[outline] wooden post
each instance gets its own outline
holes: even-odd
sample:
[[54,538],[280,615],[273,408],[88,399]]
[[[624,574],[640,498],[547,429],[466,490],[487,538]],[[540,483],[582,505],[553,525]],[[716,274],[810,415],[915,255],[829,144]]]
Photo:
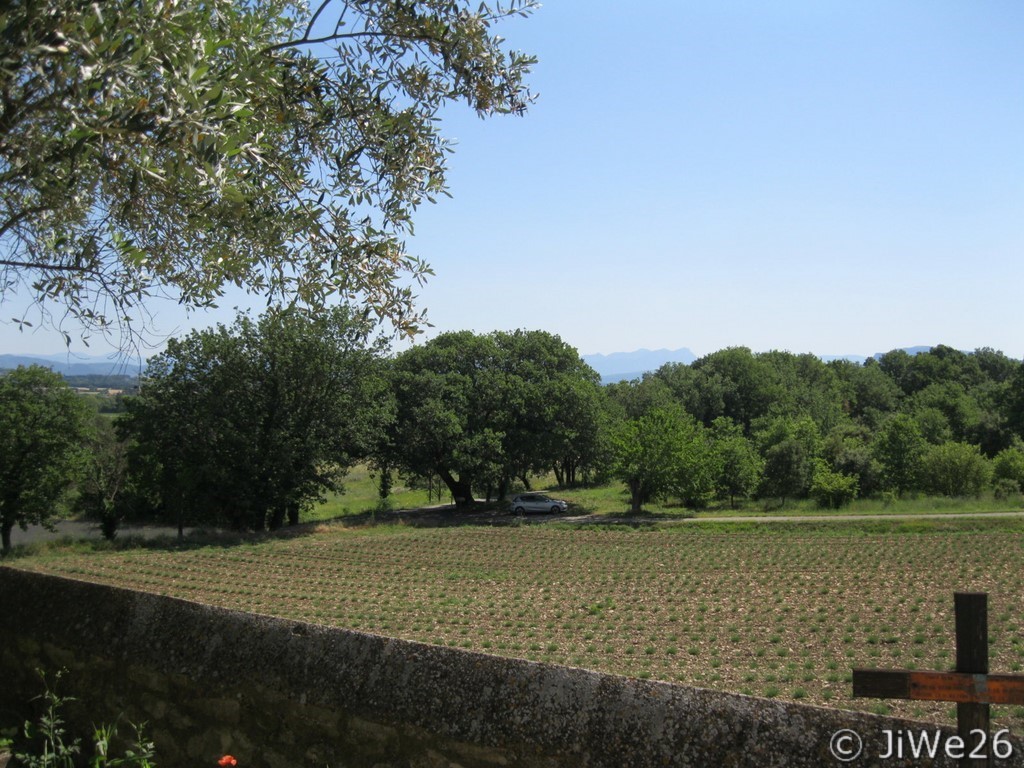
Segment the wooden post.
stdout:
[[[990,732],[990,704],[1024,705],[1024,675],[989,675],[988,650],[987,595],[983,593],[954,593],[956,639],[956,668],[953,672],[902,670],[853,669],[853,696],[931,701],[957,702],[958,735],[964,747],[961,764],[970,768],[988,768],[993,754],[993,742]],[[985,756],[972,757],[972,753]]]
[[[989,673],[987,610],[987,593],[954,593],[956,636],[956,672],[969,673],[983,679]],[[986,768],[989,764],[990,747],[988,740],[990,725],[990,703],[963,702],[957,704],[958,733],[967,747],[968,755],[975,750],[980,741],[984,740],[986,756],[977,758],[965,757],[962,764],[971,768]],[[980,729],[985,735],[979,738],[977,733],[971,733]]]

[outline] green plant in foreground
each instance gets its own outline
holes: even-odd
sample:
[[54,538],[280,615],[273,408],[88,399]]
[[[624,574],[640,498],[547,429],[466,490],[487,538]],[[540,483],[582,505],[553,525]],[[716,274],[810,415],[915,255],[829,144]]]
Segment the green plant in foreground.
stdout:
[[134,742],[134,749],[126,749],[123,757],[118,758],[109,756],[110,743],[117,735],[117,724],[96,726],[94,732],[95,755],[90,762],[90,768],[113,768],[123,766],[127,768],[155,768],[155,745],[143,738],[143,724],[131,724],[135,731]]
[[0,729],[0,758],[10,754],[10,750],[13,746],[13,742],[12,738],[17,732],[17,728],[13,729]]
[[[56,692],[56,687],[66,670],[59,670],[54,677],[54,686],[50,685],[43,670],[37,670],[45,690],[37,699],[44,701],[44,709],[37,722],[26,721],[22,730],[25,739],[36,748],[28,752],[15,751],[13,755],[18,764],[30,768],[73,768],[76,764],[75,756],[81,754],[81,738],[69,739],[61,712],[67,703],[75,700],[71,697],[63,697]],[[88,765],[92,768],[154,768],[155,745],[143,738],[143,726],[132,724],[135,731],[133,748],[126,749],[122,757],[110,756],[110,744],[118,732],[116,724],[94,726],[93,739],[95,753],[90,759]],[[0,749],[13,746],[13,742],[7,739],[0,739]]]
[[[80,740],[76,739],[68,744],[66,740],[66,732],[60,710],[70,699],[59,696],[50,686],[42,670],[37,670],[44,684],[44,692],[40,698],[45,702],[45,708],[35,725],[30,721],[25,722],[23,730],[24,738],[41,742],[41,752],[35,754],[19,752],[14,752],[15,760],[29,768],[70,768],[74,765],[73,756],[80,752]],[[61,678],[64,671],[58,671],[55,676],[55,685]]]

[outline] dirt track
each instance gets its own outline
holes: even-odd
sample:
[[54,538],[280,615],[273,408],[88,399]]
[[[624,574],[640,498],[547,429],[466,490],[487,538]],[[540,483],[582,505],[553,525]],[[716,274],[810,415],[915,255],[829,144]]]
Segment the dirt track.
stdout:
[[[623,514],[619,515],[561,515],[541,514],[522,516],[511,515],[503,511],[485,510],[458,511],[451,505],[411,510],[399,510],[377,514],[366,513],[340,518],[337,522],[346,525],[361,525],[371,523],[398,523],[420,527],[483,526],[529,524],[543,524],[551,522],[565,522],[584,525],[624,525],[647,526],[654,524],[698,524],[702,522],[771,523],[932,520],[952,518],[1024,518],[1024,511],[964,513],[874,514],[862,515],[840,514],[806,515],[720,516],[698,514],[692,517]],[[26,532],[16,527],[12,532],[12,545],[17,545],[68,538],[75,539],[99,539],[101,535],[98,525],[91,522],[65,520],[57,523],[53,532],[40,526],[30,526]],[[119,538],[138,537],[148,539],[177,536],[177,528],[157,525],[123,525],[118,532]],[[286,528],[279,533],[287,534],[290,529]]]

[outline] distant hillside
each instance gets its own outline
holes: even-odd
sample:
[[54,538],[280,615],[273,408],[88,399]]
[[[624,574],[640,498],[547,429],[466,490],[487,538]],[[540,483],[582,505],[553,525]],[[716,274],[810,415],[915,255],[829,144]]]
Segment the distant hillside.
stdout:
[[[901,350],[911,355],[915,355],[929,352],[932,348],[932,346],[918,346],[903,348]],[[880,359],[885,353],[878,352],[873,355],[873,359]],[[969,354],[971,350],[963,350]]]
[[[660,349],[654,351],[642,349],[631,352],[612,353],[607,355],[600,354],[582,355],[582,359],[601,375],[602,384],[607,384],[641,378],[644,373],[653,372],[666,363],[675,362],[689,365],[698,358],[688,347],[675,350]],[[819,358],[826,362],[834,360],[846,360],[860,364],[869,359],[866,355],[823,355]],[[912,356],[927,352],[932,348],[930,345],[901,348]],[[870,356],[879,360],[885,353],[880,352]]]
[[[653,350],[641,349],[631,352],[583,355],[582,359],[598,373],[605,384],[640,378],[645,372],[652,372],[669,362],[689,364],[698,358],[688,347],[674,350],[663,349]],[[37,356],[0,354],[0,370],[9,369],[36,364],[45,366],[65,376],[137,377],[141,366],[136,362],[131,364],[103,357],[71,359],[64,355]],[[856,355],[820,356],[824,360],[845,359],[862,364],[868,357]],[[930,346],[916,346],[903,349],[911,355],[929,351]],[[876,353],[873,357],[879,359],[885,353]]]
[[39,356],[0,354],[0,370],[15,369],[20,366],[41,365],[65,376],[129,376],[134,377],[138,375],[139,369],[138,363],[131,364],[107,358],[95,358],[75,359],[64,356]]
[[675,350],[660,349],[654,351],[642,349],[631,352],[619,352],[606,355],[600,354],[583,355],[582,359],[601,375],[604,384],[641,377],[646,372],[656,370],[667,362],[692,363],[697,357],[688,347]]
[[[823,355],[819,358],[825,362],[837,360],[845,360],[861,364],[870,358],[862,355]],[[928,352],[933,348],[930,346],[916,346],[903,348],[901,349],[911,355],[915,355]],[[880,359],[887,353],[879,352],[870,357],[876,360]]]

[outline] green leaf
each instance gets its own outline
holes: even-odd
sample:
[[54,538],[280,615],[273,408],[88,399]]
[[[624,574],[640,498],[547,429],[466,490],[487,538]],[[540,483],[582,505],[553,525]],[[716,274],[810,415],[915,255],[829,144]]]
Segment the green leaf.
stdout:
[[223,91],[223,86],[219,83],[209,89],[200,96],[200,100],[209,104],[217,102],[221,98]]
[[222,189],[223,196],[228,200],[235,203],[241,203],[245,202],[246,198],[242,191],[235,187],[230,185],[225,185]]

